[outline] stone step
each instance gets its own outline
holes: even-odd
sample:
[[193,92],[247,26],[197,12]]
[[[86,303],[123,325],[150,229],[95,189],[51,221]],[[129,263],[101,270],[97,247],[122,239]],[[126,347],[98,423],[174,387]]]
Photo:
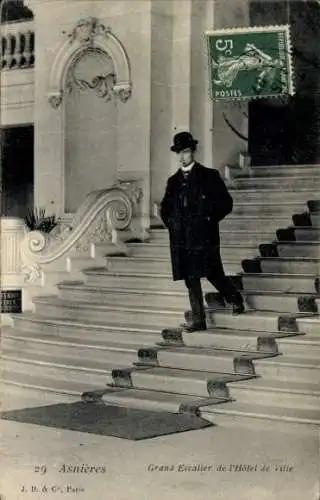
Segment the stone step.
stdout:
[[278,345],[278,339],[283,337],[286,338],[294,336],[302,336],[298,333],[272,332],[264,332],[234,329],[236,330],[224,328],[210,328],[205,331],[200,331],[189,333],[183,331],[175,336],[165,332],[163,333],[164,339],[169,338],[173,342],[175,338],[188,347],[208,347],[255,352],[257,351],[271,353],[269,352],[277,353]]
[[238,403],[254,404],[258,401],[259,405],[280,407],[284,408],[319,409],[319,403],[320,391],[319,386],[311,382],[307,383],[294,382],[277,379],[254,378],[252,379],[228,384],[229,393],[232,399],[235,399]]
[[307,424],[320,425],[319,410],[294,408],[289,408],[278,406],[269,406],[256,403],[242,403],[237,401],[226,404],[224,403],[218,406],[208,406],[200,408],[202,417],[222,427],[227,426],[236,425],[240,422],[251,420],[253,426],[255,421],[259,420],[266,421],[268,420],[273,421],[301,424]]
[[[9,350],[2,354],[2,362],[1,377],[5,377],[12,380],[16,374],[31,376],[40,381],[43,377],[60,381],[69,381],[72,383],[80,383],[94,385],[97,387],[113,382],[112,371],[116,365],[113,364],[109,365],[105,362],[91,361],[88,359],[64,358],[60,355],[56,358],[47,354],[38,355],[34,352],[12,351]],[[116,367],[121,368],[118,362]],[[127,366],[123,364],[123,369]]]
[[273,257],[261,258],[261,268],[263,273],[276,273],[295,274],[299,273],[304,274],[311,274],[317,276],[319,271],[319,267],[320,259],[304,258],[298,257],[296,258],[292,257],[288,258]]
[[[118,272],[124,269],[128,272],[148,272],[161,273],[163,272],[167,274],[171,273],[171,262],[169,258],[161,257],[154,258],[152,257],[132,257],[108,256],[106,259],[106,266],[109,271]],[[224,260],[224,267],[226,274],[231,275],[239,273],[242,269],[241,262],[241,258]],[[245,254],[241,257],[245,258]]]
[[277,249],[279,257],[304,257],[320,259],[320,242],[281,242],[277,244]]
[[[114,273],[103,268],[103,269],[85,271],[87,279],[85,283],[89,286],[124,289],[147,290],[178,292],[186,292],[186,288],[183,281],[172,281],[172,275],[168,273],[136,273],[120,272]],[[211,284],[204,279],[202,279],[203,292],[209,292],[214,290]],[[81,284],[84,282],[72,282],[67,281],[60,283],[73,284],[71,283]]]
[[297,318],[297,323],[299,330],[303,332],[312,336],[318,336],[320,339],[320,316],[318,315],[314,315],[311,317],[305,317]]
[[289,203],[292,202],[302,202],[306,204],[307,201],[317,199],[319,198],[319,190],[313,188],[299,189],[299,191],[296,191],[284,189],[274,189],[276,188],[268,189],[268,188],[252,190],[250,189],[243,189],[239,190],[230,188],[229,191],[234,201],[234,202],[243,201],[253,202],[256,201],[265,200],[266,202],[270,202],[285,201]]
[[245,202],[235,201],[233,209],[233,215],[241,215],[248,216],[249,214],[253,214],[270,215],[268,216],[274,215],[279,216],[284,215],[288,215],[290,216],[294,213],[299,213],[307,210],[307,205],[305,200],[299,201],[274,201],[268,202],[261,198],[260,201],[256,200],[253,202],[245,199]]
[[[133,243],[129,245],[130,256],[137,257],[152,257],[156,258],[158,257],[170,259],[170,254],[169,241],[162,243]],[[258,247],[260,242],[251,244],[243,242],[243,243],[234,240],[234,244],[224,245],[226,244],[221,245],[220,249],[222,260],[248,257],[248,258],[257,256],[259,253]]]
[[313,335],[308,334],[295,337],[284,337],[277,339],[278,351],[285,355],[288,355],[294,357],[301,357],[305,358],[314,357],[320,356],[320,335]]
[[142,304],[149,307],[160,306],[164,308],[173,306],[182,310],[186,310],[189,306],[187,290],[179,292],[174,292],[166,290],[161,291],[157,290],[148,290],[148,294],[144,289],[140,289],[134,288],[125,290],[125,289],[111,287],[107,288],[99,287],[91,287],[87,285],[76,285],[60,284],[58,286],[61,299],[70,301],[74,300],[83,302],[92,303],[96,302],[101,303],[107,302],[116,304],[120,302],[124,303],[128,306],[138,306]]
[[162,336],[160,330],[143,328],[138,325],[123,326],[118,324],[104,324],[64,320],[60,320],[53,318],[44,318],[31,313],[14,315],[14,330],[9,327],[3,327],[3,349],[6,344],[5,337],[12,334],[22,338],[27,342],[29,337],[41,338],[52,337],[57,340],[67,338],[82,344],[84,340],[90,344],[94,342],[126,344],[134,346],[138,349],[144,345],[154,345],[165,342],[176,342],[192,347],[210,347],[254,351],[276,352],[277,346],[280,352],[286,354],[294,354],[306,356],[313,356],[316,351],[320,353],[320,337],[277,332],[267,334],[264,332],[233,330],[215,328],[202,332],[186,333],[181,330],[176,341],[170,336],[166,335]]
[[261,215],[251,215],[246,217],[242,215],[231,215],[222,220],[219,225],[220,230],[243,230],[252,231],[256,230],[260,232],[263,227],[263,231],[274,231],[281,227],[285,227],[292,224],[292,211],[285,216],[279,216],[275,214],[271,216]]
[[[42,374],[36,375],[37,376],[28,373],[10,372],[5,373],[2,371],[0,375],[0,385],[8,388],[10,396],[13,393],[18,394],[19,398],[25,395],[26,390],[36,396],[44,393],[55,394],[59,397],[58,401],[61,403],[63,401],[63,397],[68,395],[75,396],[79,399],[84,391],[92,391],[97,389],[94,376],[91,381],[82,381],[81,376],[77,380],[73,381],[67,378],[66,380],[47,377]],[[105,382],[101,388],[105,388]]]
[[263,292],[253,292],[245,292],[244,295],[247,306],[249,309],[263,311],[276,311],[284,313],[297,313],[300,311],[313,313],[318,311],[320,306],[320,296],[304,294],[295,294],[290,292],[282,293],[269,291]]
[[233,381],[243,381],[253,377],[245,375],[229,374],[214,372],[209,372],[175,368],[149,367],[149,368],[130,371],[130,380],[134,388],[139,389],[170,392],[172,393],[193,395],[205,397],[220,397],[229,399],[229,391],[226,383]]
[[[244,299],[245,297],[246,308],[250,310],[269,311],[276,311],[280,313],[298,313],[299,311],[313,313],[318,311],[317,307],[320,306],[320,296],[317,294],[310,295],[306,294],[296,294],[289,292],[284,293],[273,291],[247,291],[243,293]],[[216,298],[216,294],[208,293],[210,294],[206,294],[206,301],[209,308],[217,309],[218,306]],[[226,305],[226,308],[231,309],[231,305]]]
[[211,401],[213,406],[225,402],[225,398],[205,398],[189,395],[171,393],[171,392],[147,390],[139,389],[111,388],[102,395],[101,400],[105,405],[117,405],[123,407],[142,409],[156,411],[166,411],[174,413],[179,413],[185,408],[197,409],[198,407]]
[[72,273],[72,275],[76,275],[80,274],[82,269],[89,267],[99,266],[103,265],[103,260],[101,257],[97,258],[92,258],[89,256],[85,256],[71,255],[67,257],[65,256],[52,262],[45,265],[45,270],[46,274],[50,274],[50,272],[64,273]]
[[[38,316],[56,318],[61,320],[65,319],[74,320],[84,320],[88,322],[95,322],[98,316],[100,323],[118,323],[124,326],[134,324],[160,329],[171,327],[177,327],[183,319],[183,311],[174,307],[169,308],[136,306],[128,306],[119,302],[117,305],[110,303],[106,301],[102,304],[90,304],[78,301],[78,302],[62,300],[54,296],[40,297],[35,299],[36,312]],[[262,311],[247,311],[243,314],[239,316],[233,316],[227,308],[219,310],[208,310],[207,315],[208,327],[215,326],[221,328],[264,331],[271,332],[279,330],[279,321],[285,331],[297,331],[294,317],[286,315],[280,315],[276,312]]]
[[209,328],[205,331],[199,331],[191,333],[187,333],[181,329],[168,329],[163,331],[163,336],[164,342],[179,345],[184,345],[188,347],[210,347],[235,350],[244,350],[251,352],[281,353],[290,355],[294,357],[314,357],[320,354],[320,337],[315,335],[308,334],[304,334],[302,330],[298,333],[277,331],[271,332],[266,332],[221,328]]
[[[237,231],[229,230],[226,231],[220,230],[220,236],[221,248],[225,245],[233,245],[237,244],[246,245],[255,245],[257,249],[259,244],[264,243],[273,242],[276,238],[274,230],[268,231],[247,231],[241,230]],[[166,240],[169,242],[169,239]]]
[[320,165],[315,164],[313,165],[282,165],[260,166],[251,166],[252,175],[256,177],[265,176],[278,176],[276,177],[288,176],[313,175],[320,175]]
[[275,378],[280,380],[289,381],[310,382],[320,385],[320,365],[319,358],[304,357],[300,358],[295,356],[282,355],[275,358],[263,359],[259,359],[255,360],[255,366],[256,374],[264,378]]
[[[260,245],[258,244],[265,242],[273,242],[276,238],[276,234],[274,229],[270,230],[269,231],[263,228],[261,229],[254,227],[255,228],[239,229],[241,230],[231,229],[227,229],[225,230],[220,228],[220,236],[221,246],[228,244],[236,244],[236,242],[242,242],[249,245],[254,244]],[[150,235],[150,240],[144,245],[153,244],[163,244],[161,245],[169,244],[169,239],[168,230],[159,228],[151,230]],[[129,243],[129,248],[131,245]]]
[[4,336],[2,342],[2,346],[5,352],[14,351],[24,353],[34,354],[40,357],[43,355],[49,355],[56,359],[62,360],[66,358],[94,362],[98,362],[105,363],[110,365],[119,363],[129,365],[137,361],[137,352],[140,346],[136,344],[122,343],[106,341],[103,339],[85,339],[70,337],[58,338],[53,335],[30,335],[25,336],[13,331],[8,335]]
[[[181,347],[169,346],[171,347],[155,348],[153,352],[156,352],[156,358],[152,364],[163,367],[202,371],[209,371],[223,373],[247,375],[255,375],[254,364],[257,359],[275,355],[271,353],[241,351],[217,349],[206,347],[207,348],[187,347]],[[152,363],[151,359],[152,355],[147,356],[148,352],[143,356],[140,350],[139,357],[141,361],[145,358],[147,363]]]
[[93,340],[101,340],[105,343],[109,342],[123,344],[131,344],[140,347],[143,345],[152,345],[163,340],[161,334],[161,330],[155,328],[151,329],[143,328],[139,325],[104,324],[96,322],[74,321],[66,319],[62,320],[55,318],[45,318],[37,316],[35,313],[25,313],[21,314],[13,315],[14,321],[14,331],[18,334],[26,336],[32,335],[36,336],[40,335],[44,337],[50,335],[57,339],[65,338],[74,339],[80,341],[84,339],[89,342]]
[[320,239],[320,228],[318,227],[296,227],[294,230],[295,237],[297,241],[319,241]]
[[[120,289],[153,290],[175,292],[173,291],[185,292],[186,288],[183,281],[172,281],[172,277],[171,273],[129,273],[125,271],[116,273],[109,271],[105,268],[99,269],[85,270],[86,280],[86,284],[89,286],[106,287],[114,287]],[[214,287],[205,280],[202,279],[203,291],[212,291]],[[83,282],[73,282],[77,284],[81,284]],[[70,284],[71,282],[68,281],[64,283]]]
[[294,274],[270,273],[244,273],[242,277],[242,282],[244,291],[253,291],[253,290],[285,292],[314,294],[316,291],[316,278],[313,274],[308,275]]
[[209,328],[225,328],[233,330],[240,329],[238,330],[273,333],[279,331],[294,333],[299,331],[296,324],[295,315],[281,314],[269,311],[253,311],[247,310],[244,314],[233,316],[227,308],[223,309],[225,310],[213,311],[207,310],[207,324]]
[[311,222],[313,227],[319,227],[320,225],[320,212],[313,212],[311,213],[310,214]]
[[70,256],[66,258],[68,270],[73,271],[80,271],[86,268],[94,267],[98,267],[103,265],[105,261],[103,257],[97,257],[93,258],[84,256],[74,255],[70,255]]
[[[159,306],[163,308],[169,307],[173,307],[184,310],[189,307],[189,301],[187,295],[186,289],[179,291],[149,289],[146,295],[145,290],[136,288],[126,289],[116,288],[112,287],[90,286],[82,284],[63,283],[58,285],[60,299],[70,301],[74,300],[86,303],[102,303],[115,304],[122,303],[128,306],[138,306],[142,303],[148,307]],[[249,309],[268,310],[286,312],[298,312],[298,298],[306,295],[302,293],[293,294],[291,291],[281,295],[280,293],[262,290],[244,291]],[[211,293],[215,293],[213,287],[208,286],[204,289],[209,298],[208,306],[216,309],[217,307],[215,296]],[[308,297],[315,294],[315,290],[306,296]],[[314,312],[314,310],[310,308],[310,312]]]
[[[285,187],[288,191],[288,189],[297,190],[297,176],[287,176],[281,179],[275,175],[249,177],[245,178],[238,178],[234,180],[235,187],[238,189],[249,189],[276,188]],[[315,189],[315,186],[319,186],[320,180],[320,176],[315,174],[313,175],[299,175],[299,188],[306,188]]]
[[116,304],[105,301],[103,304],[94,304],[77,301],[67,301],[56,297],[49,296],[47,297],[40,297],[35,299],[36,312],[38,316],[47,317],[56,317],[62,319],[94,321],[99,317],[99,321],[106,324],[110,321],[114,323],[118,322],[125,325],[136,324],[140,324],[143,326],[150,326],[164,328],[167,326],[175,326],[180,323],[183,318],[183,311],[175,308],[163,308],[155,306],[151,307],[144,307],[144,305],[136,306],[129,306],[120,303]]

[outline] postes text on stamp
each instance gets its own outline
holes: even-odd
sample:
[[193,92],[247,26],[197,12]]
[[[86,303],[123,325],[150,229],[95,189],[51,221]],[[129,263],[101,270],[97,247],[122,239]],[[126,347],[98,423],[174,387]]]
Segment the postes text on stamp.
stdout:
[[211,97],[214,101],[241,99],[252,99],[268,97],[278,97],[294,94],[290,36],[289,25],[272,26],[238,28],[210,31],[206,32]]

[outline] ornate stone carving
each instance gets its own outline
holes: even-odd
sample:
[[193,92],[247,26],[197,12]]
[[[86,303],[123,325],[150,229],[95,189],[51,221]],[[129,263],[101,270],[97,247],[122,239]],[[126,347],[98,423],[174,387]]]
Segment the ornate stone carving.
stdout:
[[132,92],[132,86],[130,85],[125,86],[121,85],[115,85],[113,88],[113,94],[120,99],[120,101],[125,103],[131,96]]
[[80,207],[71,224],[61,224],[50,233],[46,234],[39,231],[31,231],[26,234],[21,243],[21,252],[24,271],[28,283],[41,280],[44,265],[57,260],[68,253],[73,248],[80,254],[90,254],[91,244],[106,242],[114,243],[118,232],[125,231],[130,227],[136,205],[142,199],[142,189],[133,181],[119,181],[110,188],[91,192]]
[[[122,102],[126,102],[130,97],[132,93],[132,88],[130,64],[127,54],[123,46],[116,36],[111,32],[111,28],[99,23],[97,18],[92,17],[80,20],[72,31],[68,35],[68,39],[63,45],[57,55],[51,70],[49,87],[49,101],[53,108],[58,108],[62,101],[64,94],[69,92],[74,88],[87,89],[94,90],[99,97],[104,98],[108,103],[113,95]],[[73,74],[75,66],[85,54],[104,56],[106,61],[111,58],[115,69],[117,70],[113,72],[107,69],[102,56],[101,61],[101,74],[94,75],[91,80],[87,78],[78,78]]]
[[110,33],[111,29],[110,27],[106,27],[102,24],[99,23],[97,18],[93,17],[87,17],[89,18],[79,20],[75,27],[68,36],[71,44],[77,39],[80,43],[87,44],[93,44],[95,36],[106,36]]
[[142,188],[139,186],[137,182],[133,181],[126,181],[118,180],[113,186],[116,190],[116,188],[121,189],[126,192],[130,199],[136,204],[140,202],[142,200],[143,194]]
[[111,73],[106,75],[98,75],[93,78],[91,82],[88,82],[84,80],[76,79],[75,77],[74,82],[75,86],[80,89],[85,90],[87,89],[94,90],[98,97],[103,98],[107,101],[110,101],[112,96],[113,86],[115,82],[115,73]]
[[91,244],[96,243],[106,242],[111,240],[111,232],[108,226],[105,213],[103,211],[86,232],[75,245],[75,248],[79,254],[89,254]]
[[59,94],[54,94],[49,96],[49,102],[54,109],[57,109],[60,105],[62,101],[63,94],[62,90]]

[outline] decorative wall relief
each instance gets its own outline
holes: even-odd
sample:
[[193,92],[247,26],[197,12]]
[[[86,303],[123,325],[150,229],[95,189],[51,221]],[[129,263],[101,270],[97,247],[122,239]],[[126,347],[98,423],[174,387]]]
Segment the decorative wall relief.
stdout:
[[[48,99],[53,108],[58,108],[61,104],[65,94],[71,92],[75,89],[82,90],[93,90],[97,96],[108,102],[114,97],[125,103],[131,97],[132,87],[130,65],[128,56],[124,47],[117,37],[113,34],[110,27],[106,27],[93,17],[79,20],[58,52],[51,70]],[[99,59],[101,64],[98,73],[93,75],[89,78],[78,78],[76,69],[79,63],[85,56],[91,56]]]
[[82,79],[77,79],[73,72],[69,72],[71,73],[67,85],[70,92],[74,89],[85,90],[93,90],[97,96],[106,100],[106,101],[110,101],[112,97],[112,93],[115,82],[116,75],[114,73],[110,73],[105,75],[98,75],[94,77],[89,81]]

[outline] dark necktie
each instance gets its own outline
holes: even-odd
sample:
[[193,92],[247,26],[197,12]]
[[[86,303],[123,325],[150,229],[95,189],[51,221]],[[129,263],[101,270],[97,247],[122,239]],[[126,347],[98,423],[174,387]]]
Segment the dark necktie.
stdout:
[[183,175],[185,180],[187,180],[190,173],[189,171],[185,171],[185,173],[183,170]]
[[184,177],[183,190],[183,207],[186,208],[187,208],[188,203],[187,200],[187,186],[186,182],[188,179],[190,172],[191,171],[183,171],[182,169],[183,179]]

